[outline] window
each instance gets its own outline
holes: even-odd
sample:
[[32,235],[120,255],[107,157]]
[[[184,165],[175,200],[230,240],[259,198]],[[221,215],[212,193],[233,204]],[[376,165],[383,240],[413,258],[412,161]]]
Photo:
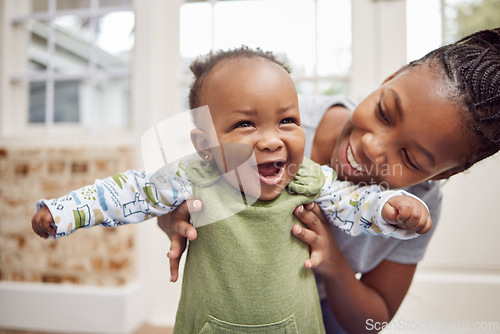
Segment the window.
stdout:
[[498,27],[500,23],[500,0],[440,0],[443,1],[446,7],[444,12],[445,16],[443,19],[445,28],[445,42],[452,42],[477,31],[485,29],[489,29]]
[[213,1],[185,1],[180,10],[180,50],[183,61],[184,73],[183,85],[187,87],[191,74],[188,69],[189,65],[194,58],[214,50],[235,48],[244,45],[254,48],[259,47],[264,50],[274,52],[289,64],[299,93],[310,94],[325,94],[346,93],[348,88],[348,75],[351,64],[351,0],[345,0],[257,0],[235,1],[211,0]]
[[[407,0],[407,23],[408,45],[408,61],[420,58],[430,51],[444,44],[451,43],[465,36],[480,30],[498,27],[500,20],[500,0]],[[425,20],[425,24],[421,23]]]
[[130,55],[134,44],[134,15],[130,8],[129,0],[25,0],[16,2],[10,25],[14,42],[12,51],[18,56],[9,73],[12,94],[20,98],[12,99],[12,109],[15,116],[12,121],[15,128],[25,129],[42,127],[48,132],[57,127],[75,126],[92,130],[105,127],[126,127],[129,122],[129,100]]

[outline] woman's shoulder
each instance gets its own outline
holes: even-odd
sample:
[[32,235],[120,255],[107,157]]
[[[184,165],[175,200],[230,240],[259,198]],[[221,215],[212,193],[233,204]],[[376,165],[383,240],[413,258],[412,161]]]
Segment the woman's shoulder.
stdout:
[[[342,95],[328,96],[319,96],[299,95],[299,107],[302,126],[303,126],[306,138],[306,142],[309,142],[310,147],[306,147],[305,154],[310,157],[312,149],[313,142],[316,136],[316,133],[320,125],[325,121],[330,124],[342,124],[346,114],[348,115],[355,105],[349,99]],[[339,112],[337,111],[342,108],[345,112]]]
[[353,101],[343,95],[322,96],[320,95],[298,95],[299,107],[301,116],[314,119],[320,121],[323,115],[328,110],[333,106],[339,105],[345,107],[350,110],[354,109],[355,105]]

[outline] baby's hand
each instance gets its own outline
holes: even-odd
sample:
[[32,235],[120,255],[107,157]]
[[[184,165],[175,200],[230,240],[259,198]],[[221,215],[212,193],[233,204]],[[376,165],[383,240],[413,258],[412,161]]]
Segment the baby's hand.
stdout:
[[34,232],[38,235],[43,238],[47,238],[50,236],[55,236],[57,228],[55,224],[52,216],[49,210],[45,205],[32,217],[32,228]]
[[421,234],[427,233],[432,228],[432,221],[428,210],[422,202],[410,196],[399,195],[401,196],[395,196],[389,199],[382,209],[382,217],[389,223],[403,229]]

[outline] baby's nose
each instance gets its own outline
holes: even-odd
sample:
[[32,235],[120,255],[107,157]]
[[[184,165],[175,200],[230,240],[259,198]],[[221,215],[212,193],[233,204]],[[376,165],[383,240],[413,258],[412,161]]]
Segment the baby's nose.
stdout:
[[275,151],[282,147],[283,147],[283,142],[279,136],[275,133],[271,131],[272,132],[269,132],[263,133],[256,147],[260,150],[266,150]]

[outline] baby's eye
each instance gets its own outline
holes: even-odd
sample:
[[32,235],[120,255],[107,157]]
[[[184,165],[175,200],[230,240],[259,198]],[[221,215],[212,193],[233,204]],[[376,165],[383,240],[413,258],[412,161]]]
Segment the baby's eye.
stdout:
[[282,120],[281,120],[280,124],[298,124],[297,120],[291,117],[287,118],[286,118]]
[[241,121],[237,123],[233,126],[233,128],[237,128],[252,127],[253,125],[253,123],[249,121]]

